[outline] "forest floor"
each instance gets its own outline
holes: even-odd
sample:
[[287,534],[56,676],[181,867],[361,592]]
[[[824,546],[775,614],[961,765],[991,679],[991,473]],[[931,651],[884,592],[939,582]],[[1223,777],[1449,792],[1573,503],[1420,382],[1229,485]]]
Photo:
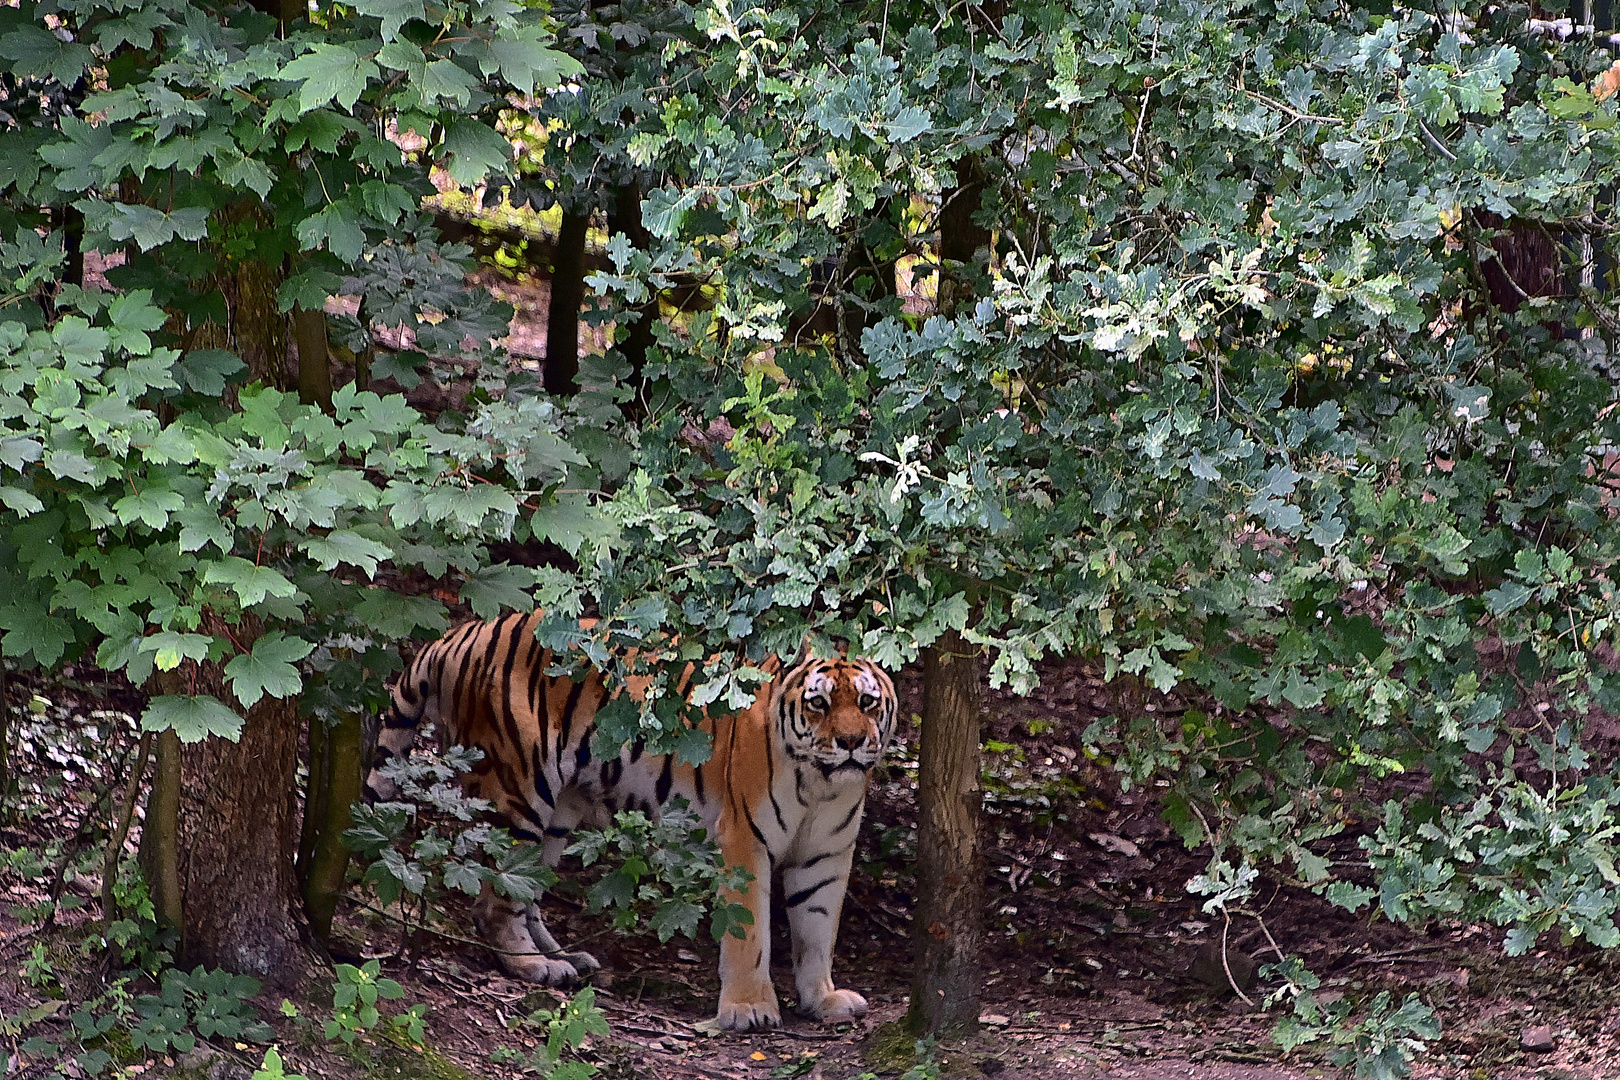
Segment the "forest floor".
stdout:
[[[1266,961],[1264,935],[1253,918],[1222,926],[1184,886],[1207,862],[1207,852],[1189,851],[1161,820],[1153,789],[1128,791],[1078,751],[1078,732],[1112,708],[1112,697],[1090,669],[1065,664],[1045,670],[1041,687],[1027,700],[992,694],[986,700],[988,864],[982,1031],[936,1051],[944,1075],[1037,1080],[1068,1078],[1275,1080],[1344,1075],[1310,1044],[1285,1057],[1267,1035],[1277,1015],[1242,1002],[1226,984],[1217,949],[1224,928],[1234,974]],[[866,994],[873,1012],[862,1022],[830,1028],[788,1014],[781,1032],[717,1036],[704,1029],[718,996],[714,943],[617,936],[561,891],[547,900],[549,924],[561,940],[592,950],[605,965],[593,982],[613,1033],[590,1044],[604,1079],[723,1080],[897,1076],[913,1062],[913,1044],[898,1032],[909,984],[915,728],[907,724],[875,783],[838,943],[835,972],[841,984]],[[1620,1076],[1620,961],[1586,945],[1547,947],[1510,961],[1494,929],[1444,925],[1420,933],[1334,908],[1305,890],[1269,885],[1263,891],[1265,925],[1285,952],[1299,954],[1324,981],[1323,995],[1418,994],[1439,1012],[1445,1033],[1420,1060],[1417,1076],[1463,1080],[1610,1080]],[[380,957],[384,974],[404,984],[406,1004],[429,1004],[426,1053],[378,1040],[351,1050],[319,1038],[330,990],[317,985],[292,1019],[280,1014],[281,995],[264,994],[261,1011],[274,1023],[289,1065],[312,1077],[517,1077],[518,1071],[490,1060],[495,1048],[533,1049],[533,1031],[511,1026],[538,1008],[554,1008],[561,995],[507,979],[482,949],[440,939],[420,937],[402,960],[397,929],[356,907],[341,912],[339,937],[359,955]],[[24,768],[46,756],[71,778],[66,792],[36,791],[62,809],[0,833],[0,851],[19,850],[71,829],[94,778],[94,750],[128,738],[127,700],[95,701],[89,694],[12,679],[14,714],[33,699],[15,752]],[[74,939],[95,916],[95,878],[68,884],[87,900],[48,935],[18,919],[18,906],[39,902],[45,886],[0,868],[7,909],[0,917],[0,1016],[11,1015],[51,994],[25,979],[29,949],[46,939],[68,986]],[[206,1070],[154,1059],[146,1073],[246,1080],[250,1054],[228,1047]],[[916,679],[901,679],[906,716],[918,707]],[[790,971],[779,961],[776,976],[782,1002],[792,1002]],[[776,912],[774,954],[788,956],[784,922]],[[470,914],[462,907],[451,914],[469,932]],[[1248,994],[1258,1003],[1269,987],[1263,981]]]
[[[1313,1043],[1284,1056],[1268,1034],[1279,1013],[1257,1007],[1270,987],[1262,981],[1243,1002],[1226,982],[1219,942],[1236,977],[1275,958],[1256,919],[1217,920],[1185,886],[1208,862],[1208,851],[1188,850],[1162,820],[1155,789],[1122,791],[1117,776],[1080,753],[1080,731],[1117,706],[1095,671],[1073,664],[1047,667],[1040,688],[1026,700],[992,692],[986,699],[987,934],[981,1032],[935,1051],[944,1076],[1009,1079],[1280,1080],[1343,1075]],[[831,1029],[787,1014],[777,1033],[720,1036],[704,1030],[718,1000],[717,947],[711,942],[615,936],[563,892],[547,899],[547,919],[560,940],[593,950],[605,967],[593,980],[613,1033],[589,1045],[601,1077],[658,1080],[850,1080],[865,1073],[896,1077],[913,1063],[913,1044],[897,1031],[909,992],[916,729],[907,724],[875,780],[837,948],[835,976],[872,1003],[869,1017]],[[1620,960],[1581,943],[1547,946],[1515,960],[1503,956],[1499,929],[1440,925],[1418,932],[1336,908],[1305,890],[1262,883],[1264,925],[1284,953],[1300,955],[1325,984],[1318,999],[1416,993],[1439,1013],[1445,1033],[1419,1059],[1416,1076],[1454,1080],[1617,1080],[1620,1076]],[[25,718],[12,750],[28,798],[50,808],[0,832],[0,1076],[21,1080],[44,1075],[15,1054],[22,1038],[5,1020],[52,994],[27,959],[48,942],[64,985],[72,985],[73,942],[95,915],[96,878],[67,883],[67,896],[81,905],[44,932],[25,913],[49,888],[21,870],[27,854],[75,832],[111,757],[128,749],[135,698],[92,671],[61,686],[11,680],[11,715]],[[380,957],[384,974],[405,986],[404,1004],[428,1003],[426,1052],[374,1040],[350,1051],[320,1038],[321,1019],[331,1010],[327,986],[314,988],[294,1018],[282,1015],[280,994],[261,999],[292,1071],[331,1078],[516,1078],[517,1070],[490,1060],[497,1047],[532,1050],[538,1040],[516,1022],[562,997],[507,978],[483,949],[438,939],[417,940],[403,959],[396,929],[348,905],[339,914],[339,935],[357,955]],[[543,278],[507,279],[486,268],[476,278],[517,308],[510,347],[531,368],[543,357],[549,285]],[[134,1067],[143,1074],[246,1080],[259,1051],[225,1045],[213,1061],[156,1059]],[[903,716],[918,711],[915,674],[902,678]],[[775,974],[783,1003],[792,1002],[791,974],[780,961]],[[784,921],[777,910],[773,953],[788,956]],[[603,349],[602,330],[582,328],[582,348]],[[472,923],[464,907],[452,912],[465,935]]]

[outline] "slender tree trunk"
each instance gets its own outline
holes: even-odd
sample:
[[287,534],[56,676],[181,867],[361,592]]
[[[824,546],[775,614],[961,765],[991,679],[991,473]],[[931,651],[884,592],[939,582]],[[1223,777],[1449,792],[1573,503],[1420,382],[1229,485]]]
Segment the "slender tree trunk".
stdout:
[[153,733],[147,732],[141,736],[137,759],[128,779],[122,807],[109,838],[104,858],[101,897],[104,920],[109,924],[117,917],[115,891],[124,846],[130,830],[142,783],[154,741]]
[[[627,333],[618,345],[631,369],[629,383],[637,392],[625,406],[626,412],[638,419],[645,411],[644,369],[648,351],[654,346],[654,327],[660,314],[658,296],[654,295],[627,315],[628,322]],[[623,233],[635,249],[645,251],[651,248],[651,235],[644,225],[641,209],[641,192],[636,182],[616,187],[608,221],[609,233]]]
[[565,208],[558,237],[552,278],[547,330],[547,347],[543,380],[546,392],[559,396],[573,395],[578,389],[579,357],[578,339],[580,310],[584,297],[584,261],[589,217],[587,212],[571,213]]
[[332,398],[333,392],[326,315],[323,310],[297,307],[293,313],[294,336],[297,349],[299,395],[301,403],[318,405],[323,411],[330,413],[333,409]]
[[977,652],[955,631],[949,631],[923,655],[923,704],[918,787],[917,906],[912,934],[915,964],[908,1024],[916,1032],[929,1034],[974,1028],[979,1012],[981,977],[979,958],[983,938],[984,868],[979,838],[980,782],[980,673]]
[[139,858],[158,922],[173,927],[184,935],[185,927],[184,900],[179,868],[179,824],[182,781],[182,746],[174,730],[158,733],[156,744],[156,766],[139,851]]
[[[323,777],[324,785],[319,804],[321,815],[313,833],[309,857],[304,864],[303,894],[311,932],[324,947],[329,941],[332,920],[340,897],[350,854],[342,835],[352,824],[350,807],[361,798],[364,779],[362,768],[362,725],[360,712],[341,713],[337,724],[326,729]],[[310,798],[306,798],[306,817],[314,795],[315,774],[312,768]],[[311,727],[326,725],[317,718],[311,721]]]
[[0,660],[0,821],[10,821],[10,807],[9,802],[11,778],[10,760],[11,756],[12,734],[11,712],[7,692],[7,673],[4,662]]

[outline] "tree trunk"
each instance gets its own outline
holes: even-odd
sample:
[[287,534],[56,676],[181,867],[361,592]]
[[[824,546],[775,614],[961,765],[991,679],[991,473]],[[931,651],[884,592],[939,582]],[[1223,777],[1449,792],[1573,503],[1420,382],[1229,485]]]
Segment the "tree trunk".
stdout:
[[277,294],[284,277],[280,268],[255,259],[248,259],[236,264],[234,273],[224,287],[233,322],[232,336],[235,349],[247,368],[251,379],[278,389],[288,388],[287,366],[288,352],[287,317],[278,307]]
[[326,317],[323,309],[294,308],[293,320],[298,359],[298,380],[300,401],[307,405],[318,405],[324,412],[331,413],[333,390]]
[[139,848],[139,860],[158,922],[185,933],[184,897],[180,879],[178,839],[182,781],[182,746],[174,730],[158,733],[156,744],[156,766]]
[[547,328],[547,346],[543,381],[546,392],[559,396],[570,396],[578,391],[579,355],[578,339],[580,310],[584,297],[584,261],[589,217],[587,212],[571,213],[564,209],[554,260]]
[[974,221],[974,214],[980,209],[985,183],[982,166],[975,157],[960,159],[954,167],[958,186],[943,193],[940,220],[942,266],[939,275],[937,304],[940,311],[948,315],[963,298],[972,293],[976,277],[975,264],[978,249],[988,247],[992,238],[988,230]]
[[[312,761],[309,792],[305,806],[305,835],[309,840],[308,855],[301,864],[303,893],[311,932],[324,947],[329,941],[332,921],[341,892],[350,855],[342,834],[352,826],[350,807],[362,797],[364,778],[362,770],[362,724],[359,712],[341,713],[337,724],[329,727],[317,717],[311,719]],[[317,793],[313,746],[317,728],[324,729],[321,777],[322,787]]]
[[10,822],[10,806],[12,725],[9,701],[7,695],[7,674],[4,662],[0,659],[0,822]]
[[984,868],[978,828],[980,804],[980,674],[977,650],[966,643],[959,632],[949,631],[923,653],[923,704],[918,786],[917,905],[912,935],[915,962],[908,1026],[920,1035],[973,1029],[979,1014],[981,979],[979,959],[983,936]]
[[101,897],[104,922],[109,924],[117,918],[116,886],[123,857],[123,849],[131,827],[142,783],[154,741],[153,735],[147,731],[141,735],[137,759],[127,781],[122,808],[114,824],[104,855]]
[[[628,322],[627,333],[618,345],[631,369],[629,383],[637,391],[624,408],[638,419],[645,411],[643,376],[647,353],[654,343],[654,327],[659,315],[659,298],[654,295],[627,315]],[[623,233],[635,249],[645,251],[651,248],[651,236],[643,223],[639,185],[633,182],[616,187],[608,220],[609,233]]]
[[[317,963],[306,942],[293,856],[296,839],[296,770],[300,726],[296,699],[264,698],[247,711],[239,742],[215,738],[184,746],[171,730],[158,736],[158,760],[141,847],[141,862],[161,918],[181,928],[180,963],[202,964],[267,978],[274,986],[290,990],[301,985]],[[184,668],[156,676],[157,690],[167,693],[211,694],[227,704],[234,700],[225,685],[221,663],[187,664]],[[261,630],[250,618],[232,628],[235,639],[249,648]],[[201,632],[220,634],[224,626],[211,614],[205,615]]]

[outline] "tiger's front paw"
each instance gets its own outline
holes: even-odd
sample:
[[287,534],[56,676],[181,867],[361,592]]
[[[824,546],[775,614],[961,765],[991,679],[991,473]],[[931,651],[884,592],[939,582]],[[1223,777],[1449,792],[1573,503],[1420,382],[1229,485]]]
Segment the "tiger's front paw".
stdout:
[[564,951],[558,954],[558,958],[572,964],[581,978],[601,969],[602,965],[591,953],[583,951]]
[[781,1020],[779,1008],[773,992],[762,1000],[754,1001],[721,1001],[716,1020],[723,1030],[742,1032],[772,1029],[780,1026]]
[[501,955],[501,965],[512,977],[550,987],[572,987],[580,981],[580,970],[570,960],[537,955]]
[[850,990],[835,989],[816,1001],[800,1001],[799,1012],[825,1023],[857,1019],[866,1015],[868,1011],[868,1003],[862,995]]

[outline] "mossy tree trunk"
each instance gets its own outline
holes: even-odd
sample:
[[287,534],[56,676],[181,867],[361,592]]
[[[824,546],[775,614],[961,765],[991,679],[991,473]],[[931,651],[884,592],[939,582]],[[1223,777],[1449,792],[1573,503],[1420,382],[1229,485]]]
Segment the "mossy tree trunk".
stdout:
[[358,712],[345,712],[330,726],[317,716],[309,722],[310,768],[298,865],[309,926],[314,938],[324,947],[329,945],[332,920],[341,894],[350,854],[342,835],[352,824],[350,809],[362,796],[364,777],[362,766],[362,718]]
[[908,1026],[921,1035],[969,1030],[977,1024],[982,976],[979,956],[983,938],[984,866],[979,834],[980,786],[980,669],[978,652],[955,631],[949,631],[923,653],[923,707],[918,779],[917,904],[912,932],[915,963]]

